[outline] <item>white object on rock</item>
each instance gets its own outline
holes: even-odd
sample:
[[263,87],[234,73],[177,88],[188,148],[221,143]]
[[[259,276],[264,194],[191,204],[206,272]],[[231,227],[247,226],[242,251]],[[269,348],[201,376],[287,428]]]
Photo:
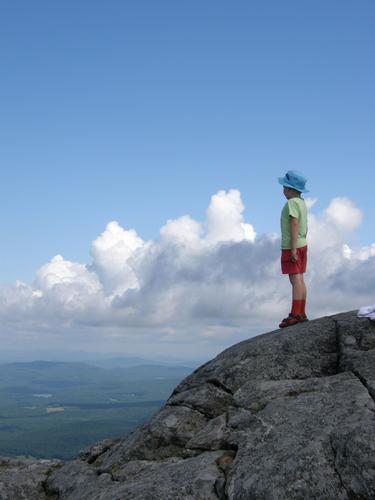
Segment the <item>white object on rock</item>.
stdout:
[[374,321],[375,321],[375,303],[374,305],[366,306],[361,307],[358,312],[357,315],[359,317],[367,317]]

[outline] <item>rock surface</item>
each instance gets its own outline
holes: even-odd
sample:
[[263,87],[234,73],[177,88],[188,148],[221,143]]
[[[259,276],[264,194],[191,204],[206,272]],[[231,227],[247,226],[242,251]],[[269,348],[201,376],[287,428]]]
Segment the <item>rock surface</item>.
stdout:
[[24,485],[29,481],[33,493],[26,497],[14,489],[14,496],[4,496],[12,486],[7,468],[0,467],[0,498],[22,499],[101,500],[130,499],[134,500],[287,499],[375,499],[375,324],[353,311],[311,321],[282,330],[277,330],[236,344],[196,370],[177,386],[163,408],[147,423],[123,439],[102,442],[81,453],[78,458],[57,469],[40,470],[36,473],[23,468]]
[[38,500],[48,498],[46,491],[46,479],[51,472],[60,466],[60,462],[56,460],[39,460],[25,459],[21,460],[6,458],[0,458],[0,500]]

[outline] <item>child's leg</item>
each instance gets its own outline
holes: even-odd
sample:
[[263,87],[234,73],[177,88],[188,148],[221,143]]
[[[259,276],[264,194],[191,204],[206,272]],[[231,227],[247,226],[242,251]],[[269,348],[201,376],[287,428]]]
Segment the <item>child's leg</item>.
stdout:
[[304,283],[304,278],[303,274],[290,274],[289,277],[290,281],[292,285],[292,296],[293,300],[306,300],[306,294],[307,296],[305,281]]
[[305,281],[304,283],[304,276],[305,275],[301,274],[301,279],[303,287],[303,300],[306,302],[307,293]]
[[292,314],[305,314],[305,306],[307,293],[306,290],[306,286],[304,280],[303,274],[290,274],[289,278],[292,285],[292,297],[293,301],[292,306]]

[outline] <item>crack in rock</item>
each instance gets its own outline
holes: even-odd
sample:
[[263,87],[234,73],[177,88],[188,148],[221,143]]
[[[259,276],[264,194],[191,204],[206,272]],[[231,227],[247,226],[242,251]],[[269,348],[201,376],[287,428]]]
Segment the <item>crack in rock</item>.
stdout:
[[189,409],[193,411],[195,411],[199,413],[206,418],[211,419],[212,419],[212,415],[209,413],[205,413],[201,408],[195,407],[191,405],[185,403],[175,402],[167,402],[165,406],[170,407],[184,407]]
[[[372,392],[372,390],[368,385],[365,378],[359,374],[359,372],[353,368],[351,371],[360,381],[366,389],[369,395],[374,402],[375,402],[375,396]],[[373,411],[375,411],[374,409]]]
[[57,500],[59,499],[59,495],[57,493],[51,492],[51,491],[48,486],[48,477],[43,481],[41,483],[41,487],[43,491],[45,496],[45,500]]
[[345,485],[341,476],[341,474],[336,465],[336,461],[337,453],[333,443],[333,440],[331,434],[329,437],[329,441],[331,449],[333,456],[333,468],[339,480],[342,487],[348,496],[349,499],[350,497],[350,495]]
[[229,393],[227,394],[233,395],[233,391],[216,378],[211,378],[207,380],[206,383],[211,384],[218,388],[222,389],[223,391]]
[[215,492],[220,500],[229,500],[229,496],[228,496],[226,491],[227,489],[227,485],[229,477],[229,472],[232,466],[237,454],[237,450],[226,450],[220,458],[216,460],[216,464],[218,468],[223,474],[223,480],[216,480],[214,487],[215,487]]
[[337,362],[336,363],[336,374],[338,374],[343,371],[341,369],[342,350],[340,342],[340,328],[338,320],[333,319],[335,325],[336,343]]
[[350,371],[354,376],[356,376],[366,389],[371,399],[375,402],[375,395],[372,390],[368,385],[366,379],[354,368],[350,368],[349,370],[345,370],[341,369],[342,358],[344,354],[343,349],[341,344],[341,340],[340,336],[341,334],[339,321],[334,319],[336,327],[336,337],[338,357],[337,364],[337,373],[342,373],[346,371]]

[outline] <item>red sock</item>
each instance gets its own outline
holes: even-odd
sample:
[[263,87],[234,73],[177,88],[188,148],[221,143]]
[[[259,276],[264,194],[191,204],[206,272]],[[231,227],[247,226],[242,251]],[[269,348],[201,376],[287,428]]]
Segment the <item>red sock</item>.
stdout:
[[291,314],[304,314],[305,305],[305,301],[303,300],[293,300]]

